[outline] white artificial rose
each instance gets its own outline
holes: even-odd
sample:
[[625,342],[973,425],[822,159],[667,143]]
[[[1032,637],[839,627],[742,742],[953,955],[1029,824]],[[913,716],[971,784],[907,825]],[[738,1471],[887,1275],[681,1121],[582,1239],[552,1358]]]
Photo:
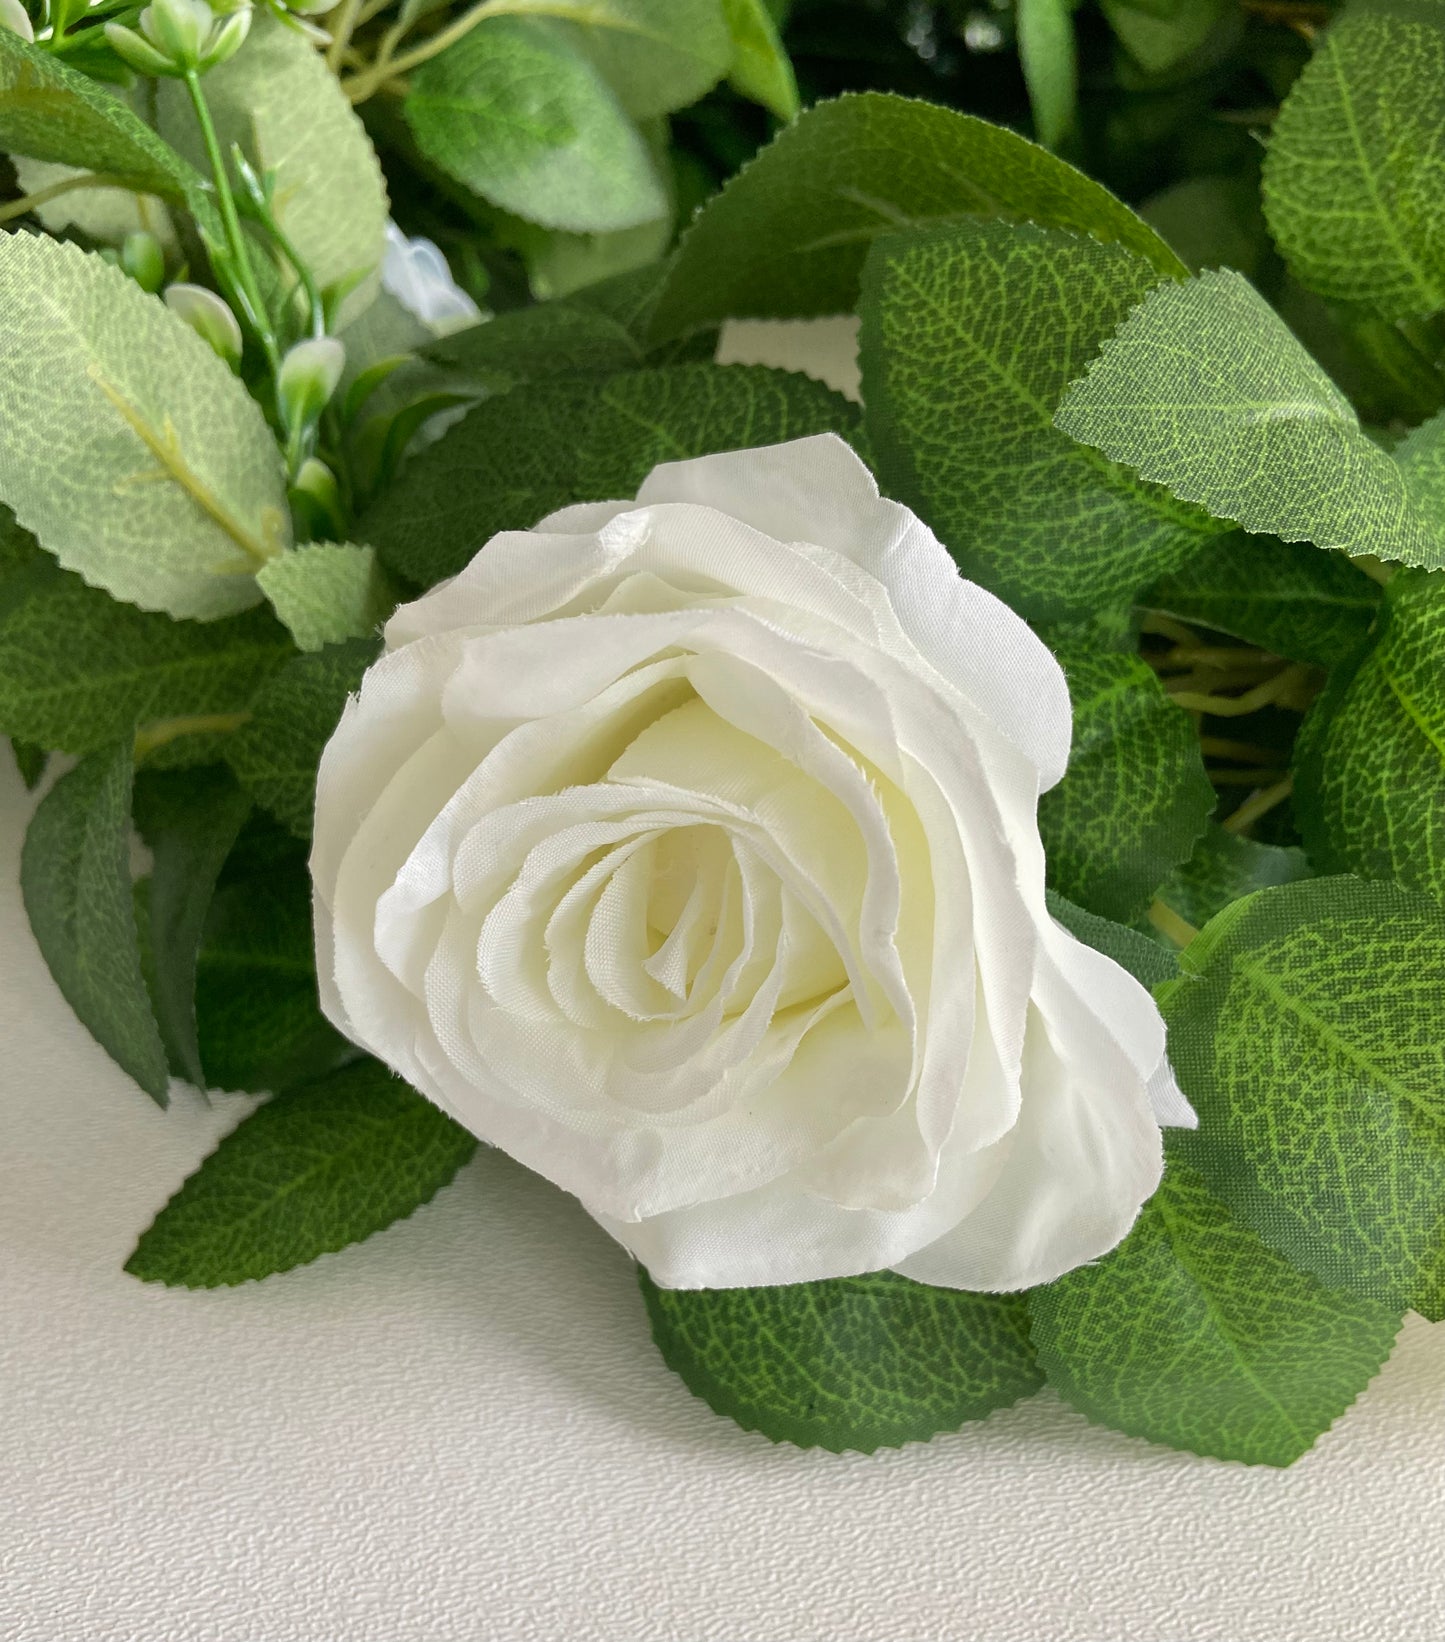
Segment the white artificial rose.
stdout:
[[1193,1122],[1164,1059],[1164,1024],[1144,987],[1047,915],[1036,799],[1065,771],[1072,717],[1062,672],[1022,619],[958,572],[932,533],[902,506],[881,499],[866,468],[840,439],[826,436],[657,467],[634,501],[573,507],[490,541],[459,576],[400,610],[320,764],[313,863],[322,1000],[332,1021],[467,1127],[570,1192],[667,1287],[726,1287],[797,1282],[892,1268],[929,1283],[982,1291],[1044,1283],[1117,1244],[1161,1177],[1161,1122]]

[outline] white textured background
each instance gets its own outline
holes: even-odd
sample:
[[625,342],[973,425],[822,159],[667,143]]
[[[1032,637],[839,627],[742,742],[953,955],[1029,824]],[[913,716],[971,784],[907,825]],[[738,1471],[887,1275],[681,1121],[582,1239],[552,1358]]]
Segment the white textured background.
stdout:
[[19,840],[31,802],[0,752],[0,1635],[7,1642],[997,1642],[1438,1642],[1445,1634],[1445,1333],[1410,1319],[1395,1356],[1354,1411],[1290,1472],[1256,1470],[1166,1452],[1089,1425],[1048,1393],[946,1439],[868,1458],[799,1452],[741,1432],[693,1400],[656,1358],[627,1260],[564,1196],[495,1155],[482,1156],[433,1204],[375,1240],[278,1279],[205,1295],[142,1286],[120,1270],[139,1230],[245,1106],[184,1095],[164,1114],[122,1077],[72,1019],[32,946],[17,887]]

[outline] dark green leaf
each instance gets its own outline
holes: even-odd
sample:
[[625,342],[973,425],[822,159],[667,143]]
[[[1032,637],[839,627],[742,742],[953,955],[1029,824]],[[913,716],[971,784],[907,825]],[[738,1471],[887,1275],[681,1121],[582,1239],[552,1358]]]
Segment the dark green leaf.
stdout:
[[44,749],[28,742],[10,738],[10,744],[17,768],[27,789],[33,791],[43,777],[50,754]]
[[1140,605],[1226,633],[1292,660],[1332,667],[1364,644],[1381,601],[1381,587],[1340,554],[1322,552],[1307,543],[1287,543],[1271,537],[1232,532],[1206,542],[1188,559],[1140,597]]
[[412,1213],[448,1183],[475,1150],[475,1139],[376,1062],[365,1061],[267,1102],[222,1141],[142,1235],[125,1269],[143,1280],[195,1288],[226,1286],[288,1270],[368,1237]]
[[137,728],[190,717],[227,717],[246,712],[260,684],[294,651],[285,629],[262,610],[212,622],[179,621],[114,600],[43,557],[28,573],[8,580],[0,593],[0,731],[70,753],[85,754],[129,737]]
[[1080,941],[1111,958],[1144,985],[1150,989],[1178,975],[1178,965],[1176,957],[1156,941],[1137,930],[1089,912],[1049,889],[1046,894],[1049,913]]
[[140,774],[135,783],[133,810],[137,828],[151,852],[153,861],[147,904],[151,963],[149,980],[154,1012],[172,1068],[199,1088],[207,1087],[198,1042],[195,998],[197,958],[216,880],[250,808],[250,799],[223,768]]
[[1183,498],[1255,532],[1417,565],[1445,566],[1445,531],[1419,515],[1396,465],[1362,430],[1352,407],[1264,299],[1238,274],[1224,269],[1154,290],[1123,324],[1084,378],[1073,386],[1054,419],[1060,428]]
[[1396,575],[1387,587],[1377,642],[1352,667],[1338,671],[1308,714],[1296,747],[1296,813],[1307,848],[1322,872],[1353,872],[1369,878],[1388,878],[1445,900],[1445,578],[1414,571]]
[[560,375],[603,374],[639,367],[643,361],[643,346],[618,319],[565,298],[505,313],[434,343],[426,351],[427,358],[457,371],[489,392],[501,392],[523,383]]
[[575,49],[564,28],[546,18],[503,16],[486,20],[417,70],[402,108],[420,149],[430,160],[492,204],[545,227],[592,233],[628,228],[666,215],[669,202],[646,146],[596,67]]
[[251,796],[302,839],[311,836],[317,770],[322,751],[340,719],[347,697],[359,687],[362,675],[379,651],[374,640],[357,639],[293,658],[256,696],[249,723],[228,743],[227,760]]
[[1119,245],[1030,226],[977,221],[877,241],[864,269],[860,353],[869,431],[884,485],[932,525],[968,574],[1030,616],[1054,616],[1116,605],[1194,551],[1217,527],[1212,520],[1060,433],[1052,422],[1058,403],[1099,347],[1160,277],[1154,268]]
[[1445,9],[1435,0],[1387,0],[1353,5],[1324,35],[1273,124],[1264,171],[1264,204],[1274,238],[1300,280],[1327,297],[1370,305],[1390,319],[1432,314],[1445,305],[1445,199],[1439,181],[1445,165]]
[[1160,989],[1172,1066],[1201,1123],[1197,1131],[1177,1137],[1182,1153],[1230,1209],[1285,1258],[1324,1281],[1438,1318],[1445,1314],[1445,1047],[1438,1026],[1445,1009],[1445,908],[1390,884],[1336,876],[1261,891],[1222,912],[1182,954],[1182,978]]
[[1171,1160],[1163,1182],[1125,1242],[1105,1257],[1029,1294],[1032,1337],[1049,1382],[1076,1408],[1101,1424],[1175,1448],[1245,1463],[1287,1466],[1348,1408],[1389,1356],[1402,1314],[1370,1299],[1325,1287],[1269,1249],[1215,1198],[1191,1168]]
[[569,503],[630,497],[657,462],[771,443],[826,431],[855,432],[859,416],[854,406],[805,376],[761,368],[697,363],[641,370],[602,380],[565,379],[538,383],[483,402],[436,444],[413,458],[395,487],[363,521],[362,532],[398,573],[427,587],[460,570],[492,535],[503,529],[530,528],[549,512]]
[[1087,909],[1125,921],[1139,914],[1173,867],[1188,859],[1214,805],[1215,796],[1204,769],[1192,720],[1168,699],[1152,670],[1136,656],[1066,649],[1059,655],[1068,679],[1075,714],[1069,768],[1063,780],[1039,799],[1039,825],[1047,852],[1050,886]]
[[58,781],[38,806],[27,831],[21,859],[21,887],[32,930],[56,984],[80,1020],[112,1058],[160,1105],[167,1105],[167,1059],[142,972],[129,869],[130,807],[133,773],[129,745],[90,754]]
[[792,1286],[721,1290],[662,1290],[638,1269],[655,1339],[665,1360],[695,1395],[748,1430],[803,1447],[870,1452],[949,1431],[1027,1396],[1042,1383],[1027,1340],[1027,1304],[1022,1295],[987,1295],[925,1286],[889,1272]]
[[1211,821],[1188,860],[1175,869],[1158,891],[1158,898],[1189,923],[1199,928],[1235,901],[1260,889],[1299,881],[1313,874],[1303,849],[1277,846],[1234,834]]
[[1137,216],[1101,186],[1012,131],[948,109],[891,95],[868,93],[822,103],[805,112],[707,203],[684,238],[654,321],[655,336],[668,337],[733,316],[782,317],[848,312],[854,307],[860,271],[870,245],[878,236],[970,215],[1022,219],[1092,235],[1133,249],[1165,276],[1182,276],[1183,264]]

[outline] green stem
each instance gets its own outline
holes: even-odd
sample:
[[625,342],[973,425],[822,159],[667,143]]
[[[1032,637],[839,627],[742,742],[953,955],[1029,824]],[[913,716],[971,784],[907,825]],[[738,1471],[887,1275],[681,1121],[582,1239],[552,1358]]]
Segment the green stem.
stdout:
[[280,351],[265,304],[257,284],[218,139],[201,86],[199,74],[193,69],[185,73],[184,80],[194,108],[214,180],[227,247],[235,270],[235,281],[244,304],[246,315],[274,373],[280,368]]
[[88,172],[63,179],[0,207],[0,223],[4,223],[26,214],[37,207],[74,190],[93,188],[129,189],[129,183],[121,177],[99,172]]
[[361,0],[343,0],[337,9],[336,20],[332,28],[332,41],[326,52],[325,59],[329,68],[336,74],[339,69],[357,23]]

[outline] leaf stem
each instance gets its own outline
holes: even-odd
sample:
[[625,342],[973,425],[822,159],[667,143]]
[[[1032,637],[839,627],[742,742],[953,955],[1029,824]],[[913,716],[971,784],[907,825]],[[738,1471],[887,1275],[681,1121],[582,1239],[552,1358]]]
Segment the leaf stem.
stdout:
[[1178,947],[1185,948],[1198,936],[1199,930],[1163,901],[1156,897],[1148,909],[1147,916],[1150,923]]
[[1236,834],[1242,834],[1256,821],[1290,796],[1293,788],[1293,775],[1286,775],[1283,779],[1248,798],[1229,816],[1221,824],[1224,830]]
[[325,54],[325,61],[333,73],[337,73],[354,31],[360,20],[361,0],[343,0],[337,11],[337,19],[332,29],[332,40]]
[[1172,700],[1187,711],[1197,712],[1216,717],[1244,716],[1269,705],[1285,704],[1297,686],[1302,685],[1308,680],[1311,669],[1303,664],[1292,664],[1254,688],[1238,696],[1228,696],[1197,693],[1186,689],[1168,691]]
[[280,367],[280,351],[265,303],[259,291],[219,142],[197,71],[191,68],[182,76],[194,108],[211,169],[230,258],[234,265],[233,280],[252,328],[266,355],[273,373]]
[[207,733],[232,733],[250,721],[252,714],[248,711],[226,714],[194,715],[154,721],[136,730],[133,746],[133,761],[138,764],[159,748],[174,740],[187,735]]
[[0,223],[8,222],[24,215],[37,207],[74,190],[94,188],[109,188],[130,190],[130,183],[118,176],[101,172],[87,172],[62,179],[23,197],[0,206]]

